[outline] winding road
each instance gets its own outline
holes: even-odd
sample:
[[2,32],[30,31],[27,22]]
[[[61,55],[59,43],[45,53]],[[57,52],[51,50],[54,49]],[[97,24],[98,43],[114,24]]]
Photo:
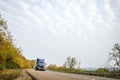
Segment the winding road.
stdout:
[[34,79],[35,80],[119,80],[117,79],[107,78],[92,76],[82,75],[76,74],[64,73],[60,72],[48,71],[39,71],[32,69],[27,69],[27,71]]

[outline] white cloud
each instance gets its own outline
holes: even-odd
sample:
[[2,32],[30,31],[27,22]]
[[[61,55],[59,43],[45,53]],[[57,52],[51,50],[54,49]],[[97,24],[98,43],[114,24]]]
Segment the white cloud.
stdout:
[[110,0],[105,0],[105,7],[108,17],[107,17],[109,21],[109,23],[113,23],[114,19],[114,13],[111,7],[110,6]]
[[96,1],[95,0],[91,2],[89,6],[89,16],[93,17],[94,18],[97,14],[97,10]]
[[40,7],[36,6],[34,8],[36,13],[37,13],[43,16],[45,13]]
[[29,7],[29,5],[22,0],[18,1],[20,0],[17,0],[22,8],[23,9],[27,10]]
[[8,3],[1,0],[0,1],[0,7],[3,8],[8,12],[12,14],[16,13],[17,15],[18,9],[12,6]]
[[47,3],[46,6],[47,6],[47,10],[49,10],[49,11],[53,9],[53,7],[51,3]]
[[42,21],[37,17],[39,16],[37,16],[31,12],[29,11],[27,11],[25,15],[29,17],[30,17],[30,19],[34,22],[40,24],[38,23],[42,23]]
[[74,6],[73,14],[74,18],[74,21],[80,23],[84,22],[86,18],[85,13],[83,13],[80,7],[81,6]]
[[44,20],[49,23],[50,21],[51,23],[51,19],[50,16],[46,15],[44,15]]
[[51,16],[51,17],[55,17],[55,22],[57,19],[58,23],[59,21],[63,21],[63,19],[60,15],[59,13],[55,12],[53,12]]

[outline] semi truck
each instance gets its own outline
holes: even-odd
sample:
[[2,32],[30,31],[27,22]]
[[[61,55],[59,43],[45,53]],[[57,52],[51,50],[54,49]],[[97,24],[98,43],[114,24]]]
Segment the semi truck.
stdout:
[[46,66],[45,59],[43,59],[37,58],[35,70],[41,70],[45,71],[46,70]]

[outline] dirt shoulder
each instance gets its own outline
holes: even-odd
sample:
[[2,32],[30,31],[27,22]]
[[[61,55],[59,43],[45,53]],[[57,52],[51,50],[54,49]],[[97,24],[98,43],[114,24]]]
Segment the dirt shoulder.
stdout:
[[25,69],[24,70],[23,69],[19,75],[18,75],[17,79],[14,80],[32,80],[32,79],[28,74]]

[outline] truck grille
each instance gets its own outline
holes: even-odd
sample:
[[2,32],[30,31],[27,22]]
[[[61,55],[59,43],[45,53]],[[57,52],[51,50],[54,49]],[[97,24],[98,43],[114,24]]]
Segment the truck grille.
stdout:
[[39,66],[40,68],[44,68],[44,66]]

